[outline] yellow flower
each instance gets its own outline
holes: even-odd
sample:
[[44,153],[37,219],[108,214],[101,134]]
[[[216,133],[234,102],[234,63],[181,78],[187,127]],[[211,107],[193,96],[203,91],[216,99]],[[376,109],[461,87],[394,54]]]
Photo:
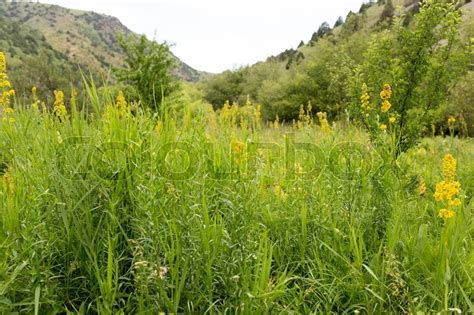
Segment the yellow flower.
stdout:
[[388,100],[384,100],[381,107],[381,111],[384,113],[388,112],[390,109],[392,105],[391,104]]
[[385,124],[380,124],[379,128],[381,129],[379,130],[385,131],[387,129],[387,125]]
[[457,207],[461,206],[461,200],[458,198],[451,200],[448,201],[448,206],[453,207]]
[[37,91],[37,90],[36,86],[32,86],[32,96],[34,100],[36,99]]
[[124,96],[122,91],[119,91],[119,92],[116,98],[116,107],[119,111],[120,116],[126,116],[129,111],[129,108],[126,100]]
[[4,53],[2,52],[0,52],[0,73],[6,73],[6,58]]
[[451,116],[449,116],[448,121],[449,124],[454,124],[456,121],[455,117]]
[[446,154],[444,158],[443,159],[443,175],[446,180],[450,181],[454,180],[456,170],[457,166],[457,163],[454,157],[450,154]]
[[450,200],[454,197],[459,195],[460,191],[460,183],[456,181],[441,181],[440,183],[436,184],[436,189],[434,195],[436,201]]
[[233,141],[232,144],[232,149],[234,153],[239,154],[239,155],[243,153],[245,146],[245,144],[243,142],[239,141]]
[[54,112],[57,118],[61,121],[63,121],[67,119],[67,110],[64,103],[64,94],[62,91],[58,90],[53,92],[55,96],[54,107]]
[[318,112],[317,115],[318,118],[321,126],[321,130],[326,133],[328,133],[331,131],[328,120],[327,119],[327,114],[324,112]]
[[0,52],[0,107],[2,107],[6,108],[10,107],[10,98],[14,96],[15,92],[11,87],[6,71],[6,58],[3,52]]
[[394,124],[396,121],[396,117],[393,116],[389,118],[389,122],[392,124]]
[[385,101],[386,100],[390,99],[391,97],[392,92],[391,87],[388,83],[384,84],[384,87],[381,93],[380,94],[381,99]]
[[438,216],[441,218],[445,219],[449,219],[455,216],[455,212],[452,210],[443,208],[443,209],[440,210]]

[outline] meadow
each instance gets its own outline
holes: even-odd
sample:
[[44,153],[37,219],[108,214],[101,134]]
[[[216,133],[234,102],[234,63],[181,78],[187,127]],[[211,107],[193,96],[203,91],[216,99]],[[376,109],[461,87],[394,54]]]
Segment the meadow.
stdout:
[[[0,126],[1,192],[0,313],[69,314],[243,313],[248,314],[275,313],[450,313],[474,311],[473,190],[474,142],[451,135],[425,138],[415,147],[393,158],[389,145],[374,145],[366,131],[349,121],[329,122],[324,113],[313,114],[310,108],[303,108],[299,120],[291,124],[262,122],[259,106],[248,104],[242,108],[226,105],[218,114],[212,110],[187,107],[178,112],[168,111],[160,117],[127,101],[120,92],[118,96],[106,88],[99,91],[90,83],[85,86],[87,111],[77,104],[74,91],[67,101],[58,90],[54,106],[45,106],[33,95],[31,104],[4,105]],[[386,127],[379,130],[382,139],[390,138]],[[456,183],[451,191],[440,183]]]

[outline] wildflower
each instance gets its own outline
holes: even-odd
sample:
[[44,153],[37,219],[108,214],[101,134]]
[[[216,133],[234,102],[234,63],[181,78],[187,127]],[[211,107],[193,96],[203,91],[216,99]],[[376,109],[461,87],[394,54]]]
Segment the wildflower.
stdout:
[[0,52],[0,73],[6,73],[6,61],[5,54],[2,52]]
[[237,126],[237,119],[239,111],[239,106],[238,104],[234,102],[231,107],[230,109],[231,111],[231,126],[234,128],[238,127]]
[[381,111],[384,113],[388,112],[390,109],[392,105],[390,104],[389,100],[391,97],[392,92],[391,88],[389,84],[385,84],[383,89],[381,93],[380,92],[380,96],[383,102],[382,101]]
[[324,112],[318,112],[317,115],[318,118],[321,126],[321,130],[324,132],[328,133],[331,131],[327,118],[327,114]]
[[6,107],[4,110],[4,115],[3,120],[8,122],[10,123],[14,123],[16,121],[14,117],[13,118],[15,110],[14,109],[10,107]]
[[444,208],[440,210],[438,214],[439,217],[445,219],[449,219],[455,216],[455,212],[449,209],[446,209]]
[[452,218],[456,214],[451,208],[460,206],[462,203],[459,198],[461,185],[458,181],[455,180],[455,174],[457,166],[457,163],[454,157],[450,154],[446,154],[443,160],[443,174],[444,180],[436,184],[436,187],[434,195],[435,200],[439,202],[447,202],[447,208],[444,208],[439,211],[439,217],[446,219]]
[[298,120],[301,121],[303,121],[305,116],[305,110],[303,105],[300,105]]
[[366,111],[370,110],[370,105],[369,100],[370,102],[370,97],[368,93],[368,88],[366,84],[364,83],[362,86],[362,94],[360,98],[361,102],[361,107],[363,112],[368,112]]
[[461,206],[461,200],[458,198],[451,200],[448,201],[448,205],[451,207],[457,207]]
[[390,124],[394,124],[396,121],[396,117],[393,116],[389,118],[389,122]]
[[243,153],[244,149],[245,146],[243,142],[239,141],[234,141],[232,144],[232,149],[235,153],[239,154]]
[[392,106],[388,100],[384,100],[381,107],[381,111],[384,113],[388,112],[390,110],[391,106]]
[[254,113],[254,115],[257,129],[258,128],[260,127],[261,113],[261,105],[257,104]]
[[419,183],[418,190],[419,195],[423,195],[425,194],[427,189],[426,184],[423,178],[422,177]]
[[391,98],[392,90],[390,85],[386,83],[383,88],[382,92],[380,94],[381,99],[383,100],[387,100]]
[[14,96],[15,92],[11,87],[6,71],[6,58],[3,52],[0,52],[0,103],[0,107],[2,107],[6,108],[10,107],[10,98]]
[[59,90],[55,90],[54,93],[55,97],[54,106],[54,112],[57,118],[61,121],[63,121],[67,119],[67,111],[64,102],[64,94],[63,92]]
[[436,189],[434,195],[436,201],[439,201],[450,200],[454,197],[459,195],[460,191],[460,183],[456,181],[442,181],[437,184],[436,185]]
[[385,131],[387,129],[387,125],[385,124],[380,124],[379,129],[383,131]]
[[457,162],[451,154],[447,154],[443,159],[443,175],[445,179],[450,181],[454,180],[456,170],[457,166]]
[[455,117],[451,116],[449,116],[448,119],[448,124],[454,124],[456,121]]
[[129,108],[126,100],[124,96],[122,91],[119,91],[118,96],[117,94],[115,105],[118,110],[121,117],[122,117],[126,116],[129,111]]

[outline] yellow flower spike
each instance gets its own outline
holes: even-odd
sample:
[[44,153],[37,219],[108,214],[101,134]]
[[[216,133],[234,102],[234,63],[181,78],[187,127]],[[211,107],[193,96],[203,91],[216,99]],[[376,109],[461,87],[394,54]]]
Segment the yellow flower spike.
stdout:
[[449,116],[448,120],[448,124],[454,124],[456,121],[455,117],[451,116]]
[[67,119],[67,110],[64,103],[64,94],[61,90],[58,90],[54,91],[55,98],[54,105],[54,112],[56,116],[61,122]]
[[380,96],[384,101],[390,99],[392,94],[391,86],[390,85],[386,83],[383,88],[382,93],[381,91]]
[[389,122],[390,124],[394,124],[396,121],[396,117],[393,116],[389,118]]
[[385,124],[380,124],[379,129],[383,131],[385,131],[387,129],[387,125]]
[[443,208],[439,211],[438,215],[440,218],[447,219],[453,218],[455,216],[455,212],[452,210]]
[[129,112],[129,108],[126,100],[124,96],[122,91],[119,91],[119,92],[116,98],[116,107],[119,111],[119,113],[121,117],[125,117],[128,113]]
[[6,73],[6,58],[4,53],[2,52],[0,52],[0,73]]
[[450,181],[454,180],[455,175],[457,166],[457,163],[454,157],[450,154],[446,154],[444,158],[443,159],[443,176],[444,176],[446,180]]

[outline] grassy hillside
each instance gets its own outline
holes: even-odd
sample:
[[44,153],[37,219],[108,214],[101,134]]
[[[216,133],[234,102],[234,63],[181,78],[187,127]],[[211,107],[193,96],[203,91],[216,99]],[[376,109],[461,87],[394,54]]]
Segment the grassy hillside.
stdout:
[[[0,7],[0,18],[2,22],[0,28],[0,39],[2,50],[7,51],[11,66],[15,69],[23,67],[28,57],[44,54],[48,55],[48,62],[53,61],[59,64],[64,63],[66,68],[74,68],[78,65],[95,73],[102,73],[107,71],[112,67],[119,67],[123,65],[123,54],[117,40],[117,34],[135,35],[116,18],[106,15],[63,8],[59,6],[36,3],[9,3],[1,2]],[[176,58],[177,63],[176,76],[187,81],[197,81],[204,73],[192,68]]]

